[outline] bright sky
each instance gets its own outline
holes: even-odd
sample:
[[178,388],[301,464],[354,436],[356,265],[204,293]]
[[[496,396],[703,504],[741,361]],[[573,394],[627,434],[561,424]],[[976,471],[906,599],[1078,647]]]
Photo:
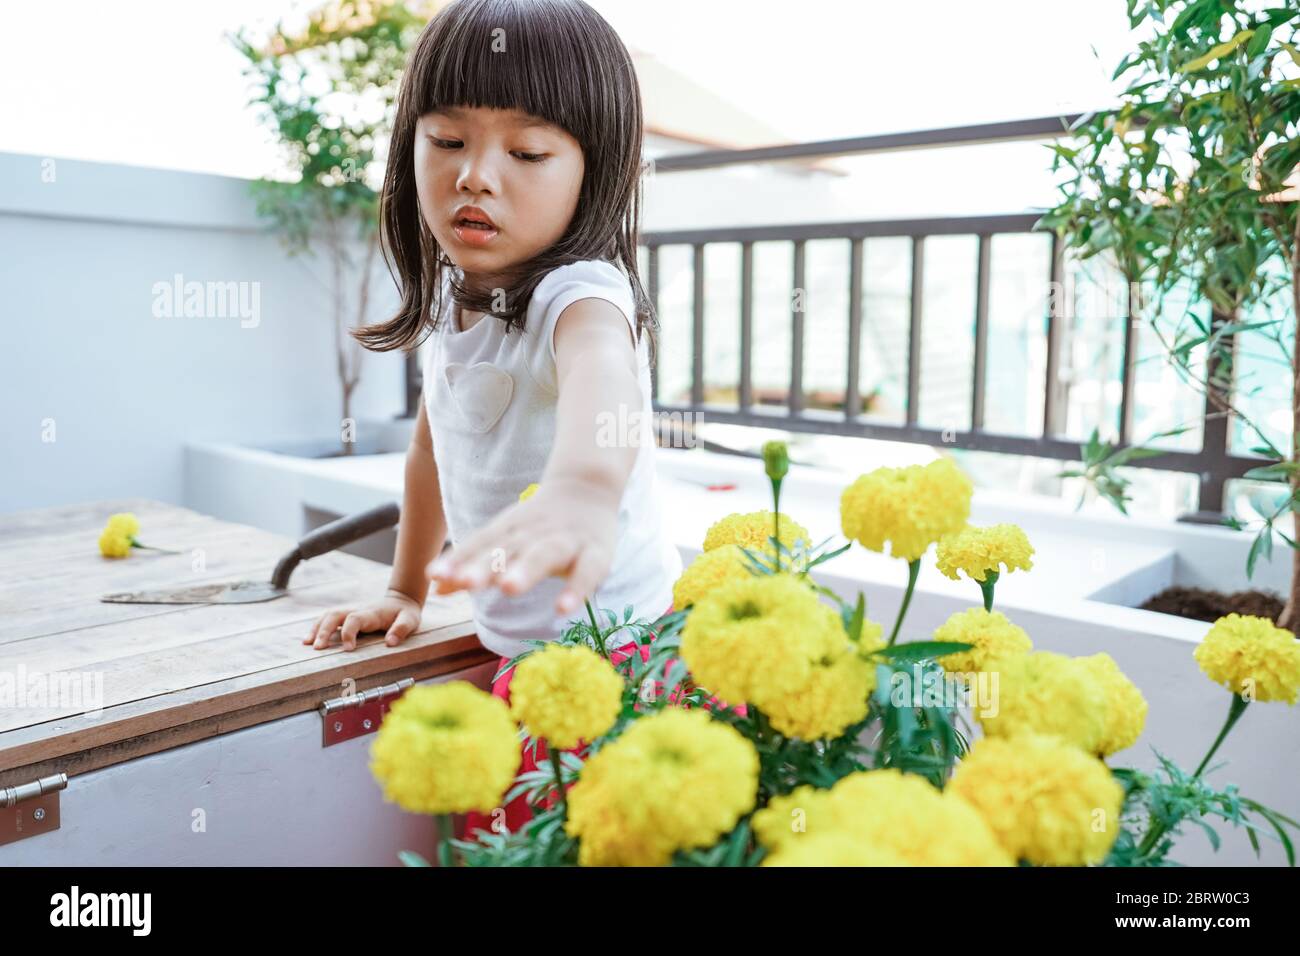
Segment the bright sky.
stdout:
[[[892,0],[783,0],[590,0],[630,45],[642,48],[798,141],[991,121],[1088,109],[1110,101],[1110,73],[1126,49],[1128,29],[1122,0],[929,0],[924,4],[900,4]],[[124,7],[95,0],[66,0],[56,6],[17,4],[6,10],[7,49],[0,63],[0,150],[254,177],[271,172],[278,160],[271,139],[245,107],[249,95],[240,57],[222,35],[241,26],[255,28],[315,5],[287,0],[225,0],[213,4],[178,0],[141,0]],[[33,38],[57,37],[57,48]]]

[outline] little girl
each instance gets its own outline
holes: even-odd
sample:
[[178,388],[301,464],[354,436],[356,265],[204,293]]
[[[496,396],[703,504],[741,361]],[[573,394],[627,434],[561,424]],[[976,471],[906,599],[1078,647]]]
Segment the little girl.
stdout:
[[[640,93],[630,56],[610,25],[581,0],[456,0],[427,24],[409,60],[399,95],[379,211],[385,255],[400,285],[402,303],[395,318],[352,333],[372,350],[409,349],[429,329],[422,401],[406,463],[404,501],[390,588],[382,599],[360,609],[340,608],[323,614],[304,643],[326,648],[336,630],[349,651],[362,631],[385,630],[390,647],[417,630],[431,580],[440,594],[468,588],[480,642],[506,662],[529,649],[525,639],[556,639],[572,619],[587,617],[583,599],[620,615],[632,604],[635,618],[654,620],[672,609],[671,589],[683,565],[666,534],[655,477],[649,372],[654,334],[652,312],[637,275],[636,248],[643,130]],[[523,798],[503,810],[512,830],[530,817]],[[509,701],[510,669],[495,679],[492,692]],[[472,814],[467,829],[488,828],[493,820]],[[449,535],[455,549],[434,562]],[[533,482],[540,487],[523,502],[518,497]]]

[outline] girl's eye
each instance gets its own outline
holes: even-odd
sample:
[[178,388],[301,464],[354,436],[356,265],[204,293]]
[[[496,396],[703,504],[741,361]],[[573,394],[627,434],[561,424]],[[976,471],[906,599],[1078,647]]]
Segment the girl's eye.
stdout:
[[[547,154],[533,153],[521,151],[516,151],[511,154],[516,156],[523,161],[531,163],[538,163],[542,162],[547,158]],[[462,142],[453,140],[443,140],[433,136],[429,136],[430,141],[434,144],[436,148],[447,150],[460,148],[463,144]]]

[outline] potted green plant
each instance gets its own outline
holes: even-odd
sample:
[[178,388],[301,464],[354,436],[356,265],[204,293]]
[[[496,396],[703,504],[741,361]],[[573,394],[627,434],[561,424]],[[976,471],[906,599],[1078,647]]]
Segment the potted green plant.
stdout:
[[[1038,224],[1053,229],[1081,259],[1099,256],[1116,268],[1128,286],[1127,321],[1150,327],[1179,376],[1205,396],[1213,415],[1236,419],[1262,461],[1244,476],[1285,484],[1257,523],[1224,516],[1222,523],[1256,532],[1245,569],[1250,578],[1259,558],[1271,559],[1274,533],[1296,550],[1300,529],[1300,381],[1296,341],[1286,342],[1284,332],[1300,312],[1300,221],[1297,217],[1300,105],[1300,8],[1288,4],[1266,9],[1235,0],[1127,0],[1129,24],[1143,39],[1118,65],[1113,78],[1128,77],[1118,106],[1081,117],[1067,142],[1052,143],[1054,169],[1066,169],[1059,202]],[[1237,335],[1256,330],[1275,343],[1293,382],[1291,447],[1281,450],[1244,408],[1233,382]],[[1095,433],[1082,451],[1083,469],[1063,473],[1082,477],[1123,510],[1126,483],[1113,469],[1155,452],[1136,446],[1114,448]],[[1300,633],[1300,553],[1293,554],[1291,587],[1277,618],[1279,625]],[[1258,592],[1193,595],[1222,602],[1209,613],[1239,610],[1233,602],[1258,600]],[[1193,306],[1182,310],[1169,301],[1173,292],[1191,293]],[[1264,312],[1279,295],[1288,302],[1282,314]],[[1280,527],[1290,513],[1295,537]],[[1179,434],[1189,425],[1154,437]]]
[[305,29],[290,32],[280,22],[268,37],[254,41],[242,29],[228,38],[248,61],[246,72],[255,87],[250,101],[281,144],[294,180],[261,178],[251,184],[258,214],[267,219],[291,255],[323,253],[326,262],[341,395],[341,450],[330,454],[353,455],[357,441],[351,401],[359,381],[363,349],[345,330],[365,322],[371,294],[370,279],[379,253],[377,184],[382,180],[382,149],[391,127],[402,65],[428,17],[403,3],[337,0],[310,13]]

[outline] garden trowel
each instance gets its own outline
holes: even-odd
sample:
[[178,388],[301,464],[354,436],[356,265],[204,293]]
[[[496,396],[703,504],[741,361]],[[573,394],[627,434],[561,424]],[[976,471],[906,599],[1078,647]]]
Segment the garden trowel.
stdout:
[[286,595],[290,576],[300,561],[318,556],[397,524],[400,516],[400,506],[395,502],[390,502],[358,514],[343,517],[317,528],[302,538],[295,548],[281,558],[268,581],[247,580],[230,583],[219,583],[171,589],[115,593],[102,596],[101,602],[132,603],[190,604],[254,603],[268,601]]

